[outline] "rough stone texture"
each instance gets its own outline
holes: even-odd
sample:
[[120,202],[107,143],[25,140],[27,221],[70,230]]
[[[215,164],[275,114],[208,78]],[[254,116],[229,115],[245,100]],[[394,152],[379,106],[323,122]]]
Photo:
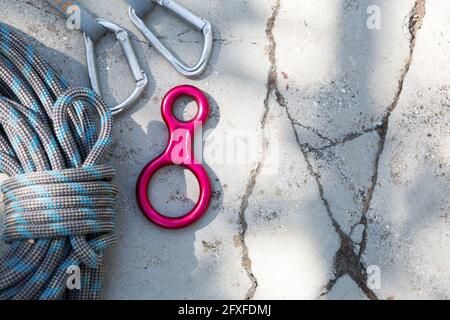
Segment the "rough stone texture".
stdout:
[[[108,160],[119,167],[119,174],[116,181],[121,187],[119,219],[119,243],[109,254],[105,298],[215,298],[234,299],[244,297],[250,284],[241,265],[241,250],[234,237],[239,233],[238,216],[238,206],[252,163],[243,163],[230,167],[229,161],[221,151],[224,136],[229,132],[247,130],[254,131],[259,128],[260,105],[266,91],[264,86],[266,67],[253,63],[254,59],[265,61],[263,46],[265,42],[264,25],[269,7],[246,4],[237,13],[231,3],[216,2],[205,5],[200,1],[188,5],[193,11],[208,18],[216,29],[213,53],[210,66],[200,80],[192,81],[180,76],[156,51],[141,43],[143,54],[141,61],[147,61],[153,79],[148,97],[127,116],[121,117],[116,130],[115,143]],[[135,182],[142,167],[163,150],[168,135],[161,121],[159,104],[164,95],[171,87],[184,83],[195,84],[209,95],[213,111],[206,129],[210,129],[205,147],[205,160],[214,185],[214,197],[211,208],[202,221],[192,227],[179,231],[168,231],[155,227],[141,215],[136,205],[134,193]],[[193,62],[201,52],[201,36],[159,8],[145,20],[158,30],[166,43],[189,62]],[[165,179],[155,198],[160,197],[169,200],[160,202],[163,212],[187,212],[197,196],[186,197],[197,184],[195,179],[185,180],[182,171],[174,170]],[[99,1],[91,10],[100,13],[106,1]],[[245,117],[237,117],[243,108],[247,109]],[[111,16],[125,16],[114,11]],[[107,56],[117,56],[117,52],[111,52]]]
[[[335,1],[331,0],[321,1],[306,0],[308,1],[281,1],[280,15],[275,30],[277,41],[278,68],[280,73],[279,89],[287,101],[293,119],[298,128],[302,143],[314,146],[327,145],[330,141],[339,141],[350,134],[364,131],[375,127],[391,102],[396,92],[396,84],[400,72],[409,53],[408,40],[404,30],[405,19],[414,2],[413,0],[388,1],[352,0]],[[378,5],[381,11],[381,29],[371,30],[367,28],[367,8],[372,5]],[[311,137],[304,132],[306,128],[319,137]],[[295,30],[288,38],[286,30]]]
[[[149,45],[128,20],[126,2],[119,0],[79,0],[95,13],[116,22],[131,31],[138,58],[150,81],[149,87],[138,105],[116,119],[113,145],[105,160],[119,168],[116,182],[120,188],[117,225],[118,243],[107,252],[104,298],[255,299],[359,299],[450,298],[448,229],[450,160],[449,121],[450,5],[447,0],[324,0],[220,1],[178,0],[200,15],[209,18],[215,29],[214,49],[208,69],[199,79],[189,80],[181,76]],[[184,230],[168,231],[156,227],[146,220],[137,208],[134,192],[136,179],[142,167],[164,149],[168,133],[161,119],[159,104],[169,88],[183,83],[196,85],[207,93],[213,110],[205,131],[204,158],[213,183],[214,196],[210,210],[198,224]],[[78,31],[67,32],[64,20],[55,16],[52,8],[42,0],[0,0],[0,19],[24,33],[43,55],[75,86],[88,86],[83,37]],[[171,215],[189,210],[197,199],[198,187],[194,177],[178,168],[171,167],[158,174],[149,193],[157,207]],[[106,102],[113,104],[127,96],[133,87],[133,81],[114,35],[108,35],[97,46],[101,76]],[[160,8],[156,8],[146,19],[164,42],[188,62],[193,63],[201,52],[201,35]],[[367,28],[368,11],[374,4],[380,9],[381,29]],[[380,287],[374,287],[369,266],[380,269]]]
[[324,297],[330,300],[367,300],[367,298],[361,290],[351,278],[347,274],[338,280],[332,290]]
[[[317,191],[317,187],[307,168],[307,164],[297,144],[294,132],[284,110],[274,103],[270,103],[270,109],[266,125],[266,131],[270,134],[279,129],[279,168],[277,176],[262,172],[258,177],[245,213],[249,227],[245,238],[249,251],[252,264],[252,269],[258,284],[254,297],[258,299],[314,299],[320,295],[324,286],[332,275],[332,263],[334,254],[338,248],[339,239],[334,230],[325,208]],[[264,161],[264,166],[270,166],[274,164],[269,161]]]
[[350,235],[353,227],[360,222],[361,215],[366,192],[371,183],[371,176],[370,174],[378,147],[378,133],[372,132],[345,143],[341,144],[315,152],[309,152],[308,157],[313,165],[314,171],[320,173],[320,180],[323,186],[325,195],[329,203],[334,216],[342,229],[345,233]]
[[444,27],[450,15],[450,4],[446,1],[427,1],[422,29],[418,32],[414,54],[410,70],[406,77],[403,90],[397,107],[390,120],[385,146],[379,165],[379,176],[372,203],[368,213],[369,221],[368,244],[365,257],[368,265],[379,265],[381,272],[381,288],[378,293],[380,298],[405,299],[446,299],[450,298],[449,248],[449,221],[448,217],[450,210],[449,198],[450,160],[450,103],[449,94],[450,74],[449,69],[450,31],[448,27]]

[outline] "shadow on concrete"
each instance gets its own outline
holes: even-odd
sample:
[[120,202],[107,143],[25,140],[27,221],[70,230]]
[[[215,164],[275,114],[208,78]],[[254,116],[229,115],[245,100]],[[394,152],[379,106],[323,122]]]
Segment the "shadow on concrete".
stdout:
[[[163,121],[150,121],[145,130],[131,118],[126,118],[119,123],[115,131],[113,147],[106,160],[118,168],[116,183],[121,187],[120,202],[121,212],[118,213],[118,228],[119,242],[116,247],[108,253],[106,266],[112,274],[106,278],[105,287],[114,288],[114,297],[129,298],[130,294],[136,294],[135,298],[141,298],[148,293],[154,298],[168,299],[181,296],[182,292],[175,293],[177,287],[183,288],[184,283],[197,268],[198,264],[195,252],[196,232],[208,226],[221,211],[224,195],[221,181],[207,163],[203,164],[209,175],[213,191],[213,195],[209,209],[203,217],[192,226],[179,230],[167,230],[154,225],[141,212],[137,205],[134,191],[138,175],[147,163],[156,158],[164,151],[168,138],[168,131]],[[154,177],[149,188],[149,196],[157,210],[169,216],[179,216],[186,213],[195,206],[196,199],[191,195],[197,191],[187,187],[197,183],[194,177],[190,179],[181,167],[170,166],[159,170]],[[215,128],[220,120],[220,109],[215,99],[205,92],[210,103],[210,116],[203,130]],[[130,270],[143,272],[140,277],[124,274],[114,271],[114,265],[130,266]],[[115,282],[122,283],[121,277],[127,277],[133,290],[124,290],[128,293],[122,296]],[[160,109],[159,99],[151,99],[152,107]],[[134,282],[137,278],[144,279],[148,277],[148,285],[143,286],[145,282]],[[190,99],[180,99],[185,106]],[[132,252],[124,253],[131,248]],[[153,287],[158,282],[157,288]]]
[[[159,229],[143,218],[135,204],[134,187],[136,176],[145,163],[158,154],[158,149],[164,148],[167,138],[167,130],[162,122],[150,122],[146,131],[129,116],[135,111],[138,110],[148,103],[152,103],[151,97],[156,86],[141,43],[133,42],[140,63],[149,78],[149,85],[143,98],[134,106],[119,116],[115,123],[114,130],[114,141],[111,152],[106,156],[106,161],[116,165],[118,169],[116,181],[122,189],[118,200],[125,204],[118,213],[118,231],[119,243],[115,249],[109,250],[107,262],[111,267],[108,272],[115,268],[112,262],[116,262],[116,257],[117,250],[129,250],[133,245],[133,240],[138,240],[129,235],[154,234],[150,237],[155,240],[162,239],[168,239],[178,248],[172,253],[181,259],[179,259],[183,273],[179,273],[181,283],[185,275],[196,269],[197,261],[194,250],[195,232],[207,226],[219,212],[222,206],[223,198],[223,192],[220,180],[207,164],[204,164],[210,176],[213,187],[213,197],[210,208],[201,221],[189,228],[179,231],[170,231]],[[32,44],[41,55],[64,76],[69,68],[76,71],[70,73],[68,81],[73,87],[89,85],[87,67],[65,54],[47,47],[37,40],[20,31],[15,29],[28,43]],[[114,75],[115,69],[102,68],[100,63],[100,74],[102,90],[109,105],[117,103],[118,98],[111,96],[115,85],[121,88],[122,84],[110,83],[106,80],[109,72]],[[185,177],[176,172],[168,172],[168,176],[176,181],[172,185],[176,186],[181,196],[188,191]],[[208,96],[214,116],[207,123],[208,129],[217,126],[220,116],[220,112],[217,103],[212,97]],[[118,47],[114,35],[109,35],[98,44],[98,52],[101,56],[103,51],[109,46]],[[134,230],[124,231],[123,224],[127,229],[130,215],[133,215]],[[135,258],[143,260],[149,257],[142,251],[137,249]],[[133,88],[133,82],[130,75],[128,79],[123,79],[131,89]],[[169,195],[173,195],[173,201],[177,204],[177,195],[172,190],[168,190]],[[150,146],[151,157],[143,155],[147,153],[146,146]],[[142,229],[137,230],[135,223],[137,219]],[[159,274],[150,269],[150,276]],[[167,287],[163,292],[173,294]],[[7,247],[0,247],[2,253]],[[105,61],[105,57],[102,56],[100,62]],[[188,200],[187,204],[192,205],[192,201]],[[125,242],[128,237],[132,242]],[[125,59],[120,56],[112,58]],[[129,149],[123,148],[125,143]],[[144,262],[142,267],[148,267]],[[168,275],[174,278],[178,275]],[[138,144],[148,141],[141,146]],[[85,46],[81,42],[79,46]],[[149,258],[150,264],[153,258]],[[133,208],[129,211],[125,209]],[[149,243],[150,248],[153,243]]]

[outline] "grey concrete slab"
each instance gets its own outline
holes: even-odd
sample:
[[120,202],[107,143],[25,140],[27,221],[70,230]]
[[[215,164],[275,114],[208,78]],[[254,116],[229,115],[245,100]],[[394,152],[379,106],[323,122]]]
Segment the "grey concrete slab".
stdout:
[[[449,73],[449,6],[446,0],[401,0],[397,1],[327,0],[220,1],[178,0],[195,12],[211,21],[215,32],[213,53],[206,72],[197,79],[187,79],[180,75],[146,41],[129,21],[125,2],[120,0],[79,1],[90,9],[130,30],[138,58],[149,79],[149,86],[138,104],[116,119],[112,147],[104,160],[118,168],[116,183],[120,189],[117,225],[118,243],[107,251],[104,298],[198,299],[353,299],[448,298],[450,285],[448,271],[448,186],[450,150],[448,105]],[[170,88],[183,83],[193,84],[206,92],[213,109],[205,129],[204,158],[214,189],[212,205],[203,219],[192,227],[177,231],[167,231],[154,226],[139,212],[134,195],[137,176],[144,165],[164,149],[168,134],[160,115],[160,101]],[[65,23],[44,0],[0,0],[0,20],[16,28],[75,86],[88,86],[83,38],[79,31],[66,32]],[[149,194],[158,208],[170,215],[187,212],[197,200],[198,187],[194,177],[183,170],[171,167],[157,174]],[[108,35],[97,46],[102,90],[109,105],[129,95],[133,81],[114,35]],[[145,20],[164,42],[186,61],[193,63],[201,52],[201,35],[158,7]],[[190,103],[183,112],[192,113],[193,107]]]
[[[408,35],[405,29],[406,18],[414,3],[414,0],[388,1],[358,1],[352,0],[330,1],[281,1],[281,10],[276,30],[279,79],[279,89],[287,101],[294,122],[300,127],[307,128],[323,140],[339,141],[349,135],[376,127],[396,93],[396,85],[400,73],[409,54]],[[368,29],[369,18],[373,15],[367,13],[375,5],[380,12],[380,29]],[[308,136],[302,136],[302,143],[316,145],[316,141]],[[287,29],[296,31],[287,33]]]
[[257,299],[314,299],[319,297],[329,278],[333,276],[333,257],[339,246],[339,240],[320,197],[315,181],[311,176],[304,158],[298,147],[294,131],[286,114],[275,102],[274,96],[271,96],[265,129],[268,135],[277,133],[278,138],[271,143],[278,144],[279,167],[275,174],[266,168],[273,166],[273,149],[267,151],[267,158],[263,160],[260,174],[254,176],[255,185],[251,193],[247,189],[248,205],[245,211],[245,221],[248,225],[245,240],[251,261],[251,270],[257,284],[255,292],[249,291],[248,295]]
[[379,298],[404,299],[448,299],[450,295],[449,286],[449,232],[448,228],[450,159],[449,93],[450,73],[447,67],[450,62],[449,49],[450,30],[445,25],[450,13],[450,4],[445,1],[426,1],[422,27],[417,33],[413,57],[397,107],[392,114],[385,145],[379,164],[378,180],[369,212],[369,221],[368,244],[365,256],[367,265],[377,265],[380,269],[381,286],[378,292]]
[[355,282],[351,278],[350,276],[346,275],[338,280],[332,290],[322,297],[322,299],[333,300],[367,300],[367,298]]
[[342,231],[349,235],[352,233],[354,227],[360,223],[366,193],[371,184],[371,172],[374,165],[375,157],[378,150],[378,142],[379,138],[377,132],[371,132],[347,142],[331,147],[308,153],[308,157],[312,163],[313,169],[320,177],[324,192],[334,216]]

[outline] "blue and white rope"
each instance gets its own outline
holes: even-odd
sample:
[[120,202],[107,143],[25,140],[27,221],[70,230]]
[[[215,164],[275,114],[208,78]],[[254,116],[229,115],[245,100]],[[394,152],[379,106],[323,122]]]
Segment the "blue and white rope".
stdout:
[[[111,182],[115,173],[112,167],[97,164],[111,141],[112,115],[100,97],[91,90],[82,88],[72,89],[67,82],[7,25],[0,23],[0,171],[11,177],[2,184],[4,216],[5,215],[3,238],[9,245],[8,251],[0,260],[0,299],[95,299],[99,297],[102,285],[102,262],[104,249],[114,241],[114,208],[118,190]],[[69,290],[67,286],[68,267],[79,266],[81,273],[81,289]],[[98,113],[98,127],[91,113],[92,109]]]

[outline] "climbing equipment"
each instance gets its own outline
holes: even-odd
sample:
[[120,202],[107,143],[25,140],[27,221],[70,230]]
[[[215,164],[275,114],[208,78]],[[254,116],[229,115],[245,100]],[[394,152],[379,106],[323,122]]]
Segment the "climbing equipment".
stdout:
[[[187,85],[182,85],[172,89],[167,93],[162,102],[161,109],[162,115],[169,131],[169,138],[165,151],[157,158],[149,163],[143,170],[138,178],[136,190],[137,200],[141,210],[149,220],[158,225],[165,228],[174,229],[182,228],[192,224],[202,217],[208,208],[211,198],[211,184],[207,173],[194,153],[194,139],[197,129],[205,123],[208,117],[209,109],[209,104],[204,94],[197,88]],[[148,196],[148,187],[152,177],[159,169],[172,165],[180,165],[194,173],[199,183],[200,189],[200,193],[198,201],[194,208],[187,214],[181,217],[167,217],[158,212],[152,205]],[[191,121],[180,121],[173,114],[173,106],[176,100],[184,95],[192,98],[196,101],[198,108],[196,116]]]
[[[195,77],[202,73],[206,67],[212,51],[213,33],[211,25],[206,19],[197,16],[187,9],[175,1],[171,0],[126,0],[129,5],[129,17],[133,23],[156,50],[168,60],[178,72],[187,77]],[[150,30],[145,24],[141,18],[145,17],[153,8],[157,4],[178,16],[195,28],[202,32],[204,36],[204,46],[202,54],[199,60],[194,66],[190,67],[185,64],[172,54]]]
[[[63,0],[46,0],[53,6],[54,6],[61,15],[68,19],[73,15],[73,11],[79,10],[80,24],[80,28],[84,35],[89,75],[92,88],[101,96],[95,52],[95,43],[107,32],[114,32],[122,48],[130,69],[135,80],[136,87],[129,97],[117,105],[110,108],[113,114],[115,115],[127,109],[135,103],[142,95],[148,82],[147,76],[140,66],[133,48],[127,31],[111,21],[99,18],[78,3],[73,1]],[[71,10],[67,9],[75,8]]]
[[[136,190],[137,200],[141,210],[149,220],[158,225],[165,228],[174,229],[182,228],[192,224],[202,217],[208,208],[211,198],[211,185],[210,180],[206,171],[194,153],[194,139],[196,131],[205,123],[208,117],[209,109],[209,104],[207,99],[203,93],[197,88],[187,85],[183,85],[171,89],[166,95],[162,102],[161,110],[163,118],[169,130],[169,137],[167,146],[164,152],[157,158],[149,163],[143,170],[138,179]],[[167,217],[155,210],[150,201],[148,195],[148,187],[152,177],[159,169],[172,165],[180,165],[194,173],[199,183],[200,189],[200,193],[198,201],[194,208],[188,213],[181,217]],[[173,106],[176,100],[184,95],[192,98],[196,101],[198,108],[196,116],[191,121],[180,121],[173,114]]]
[[[211,25],[206,19],[197,16],[174,0],[126,0],[129,5],[129,16],[134,25],[135,25],[155,49],[167,59],[179,73],[187,77],[195,77],[202,73],[205,69],[211,54],[213,41],[213,31]],[[202,54],[199,60],[194,66],[190,67],[185,64],[167,49],[161,42],[149,29],[145,24],[142,19],[153,9],[156,4],[168,10],[182,19],[198,30],[202,32],[204,36],[204,45]]]
[[[115,173],[113,167],[97,164],[111,141],[112,114],[99,95],[89,89],[72,89],[67,82],[7,25],[0,23],[0,171],[11,177],[2,184],[4,212],[5,216],[3,238],[9,245],[7,252],[0,260],[0,299],[94,299],[99,297],[102,284],[102,263],[104,249],[114,241],[114,223],[117,188],[111,183]],[[81,274],[81,289],[69,290],[67,286],[69,268],[78,268]],[[95,123],[91,114],[92,109],[99,113],[99,128]]]
[[[113,114],[117,114],[128,108],[136,103],[143,93],[148,82],[147,76],[141,68],[137,59],[129,37],[126,31],[116,24],[104,19],[97,19],[97,22],[106,28],[107,30],[115,33],[118,40],[121,45],[131,71],[135,80],[136,86],[131,95],[118,105],[110,108]],[[98,70],[96,65],[95,48],[95,44],[87,34],[84,34],[87,55],[88,67],[92,87],[98,94],[100,90],[98,78]]]
[[53,6],[54,6],[61,15],[68,19],[73,15],[73,11],[79,10],[80,24],[80,28],[84,35],[88,68],[91,85],[96,92],[101,95],[95,51],[95,43],[107,32],[111,32],[115,33],[116,37],[120,44],[125,56],[135,81],[136,86],[130,96],[116,106],[110,107],[111,111],[115,115],[127,109],[135,103],[142,95],[147,85],[148,81],[146,74],[141,68],[138,61],[129,37],[128,32],[118,25],[108,20],[97,17],[92,13],[78,3],[73,1],[63,0],[46,0]]

